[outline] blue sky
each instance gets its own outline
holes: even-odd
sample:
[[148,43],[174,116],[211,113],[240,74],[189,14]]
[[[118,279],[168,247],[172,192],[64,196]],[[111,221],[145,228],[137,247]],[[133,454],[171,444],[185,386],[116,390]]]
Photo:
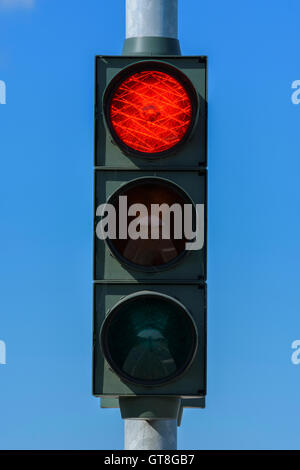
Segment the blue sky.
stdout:
[[[125,34],[125,0],[78,0],[0,0],[0,77],[7,85],[7,105],[0,105],[0,158],[1,255],[0,270],[0,338],[7,344],[7,365],[0,365],[0,449],[117,449],[123,447],[123,425],[117,410],[99,410],[99,401],[91,396],[93,133],[94,55],[99,54],[120,54]],[[208,347],[208,394],[206,410],[184,411],[183,425],[179,430],[179,449],[299,449],[300,367],[291,363],[291,343],[300,338],[300,262],[299,251],[300,229],[300,143],[299,139],[300,105],[291,103],[292,81],[300,79],[299,50],[299,2],[295,0],[203,2],[198,0],[179,1],[179,34],[183,55],[209,55],[209,96]]]

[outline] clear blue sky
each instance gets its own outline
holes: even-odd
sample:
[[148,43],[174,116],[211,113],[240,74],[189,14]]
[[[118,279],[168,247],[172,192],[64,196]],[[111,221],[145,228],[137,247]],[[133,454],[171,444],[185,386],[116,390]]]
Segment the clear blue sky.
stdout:
[[[0,105],[0,198],[1,214],[0,247],[0,338],[7,344],[7,366],[0,365],[0,449],[116,449],[123,447],[123,425],[117,410],[99,410],[99,401],[91,396],[93,136],[94,55],[99,54],[120,54],[125,32],[125,0],[20,0],[0,1],[0,78],[7,84],[7,105]],[[209,120],[208,393],[206,410],[185,411],[179,434],[179,447],[184,449],[254,449],[299,448],[300,367],[291,363],[291,343],[300,337],[300,216],[300,142],[299,137],[300,105],[292,105],[290,84],[300,78],[299,49],[300,3],[295,0],[213,1],[179,0],[179,32],[183,54],[209,55]]]

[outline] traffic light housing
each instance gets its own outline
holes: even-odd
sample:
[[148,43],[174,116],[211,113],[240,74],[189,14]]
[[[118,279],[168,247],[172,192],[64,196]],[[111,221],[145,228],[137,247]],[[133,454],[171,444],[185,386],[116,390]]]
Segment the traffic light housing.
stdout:
[[[144,169],[165,167],[169,170],[187,168],[205,168],[207,163],[207,122],[206,118],[207,112],[207,62],[206,57],[162,56],[155,57],[129,56],[96,56],[95,96],[95,167],[110,167],[116,169]],[[142,71],[149,68],[163,70],[165,74],[173,74],[182,87],[187,87],[192,104],[192,112],[190,125],[180,142],[169,148],[163,154],[155,153],[151,155],[140,154],[128,146],[121,145],[115,132],[111,132],[112,128],[109,118],[109,112],[106,108],[111,101],[112,95],[118,85],[127,78],[129,74],[135,75],[136,71]],[[146,110],[148,113],[151,109]]]
[[[157,57],[127,56],[96,56],[96,78],[95,78],[95,225],[94,225],[94,337],[93,337],[93,394],[104,399],[119,398],[123,418],[140,416],[165,417],[166,408],[160,406],[159,399],[199,399],[206,395],[207,57],[162,56]],[[201,230],[203,231],[203,242],[199,249],[186,250],[188,239],[183,228],[179,239],[175,234],[176,215],[171,214],[169,225],[172,226],[169,239],[162,238],[161,212],[158,218],[151,213],[142,218],[141,213],[127,213],[128,208],[142,203],[147,210],[154,204],[164,204],[181,209],[183,214],[187,205],[191,207],[194,228],[197,220],[197,207],[204,207]],[[143,223],[148,231],[155,223],[159,232],[159,238],[126,238],[120,217],[126,213],[125,231],[139,214],[139,227],[141,232]],[[99,237],[106,204],[113,206],[116,223],[115,234],[109,233],[105,239]],[[128,399],[137,404],[129,411]],[[141,413],[141,407],[154,407]]]

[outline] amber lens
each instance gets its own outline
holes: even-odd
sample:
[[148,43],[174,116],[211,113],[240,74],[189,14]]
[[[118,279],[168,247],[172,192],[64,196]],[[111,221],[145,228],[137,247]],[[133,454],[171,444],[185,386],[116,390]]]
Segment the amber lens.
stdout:
[[[119,193],[109,201],[115,206],[117,218],[117,234],[119,234],[119,196],[127,196],[127,204],[128,208],[134,204],[143,204],[147,209],[147,217],[141,218],[141,225],[146,226],[146,230],[148,234],[148,239],[133,239],[128,236],[125,240],[120,238],[107,240],[116,255],[132,265],[142,268],[161,268],[177,261],[185,252],[185,248],[186,240],[184,236],[183,218],[184,208],[184,204],[192,204],[192,202],[185,193],[176,186],[162,179],[156,179],[136,180],[133,184],[125,185]],[[164,218],[163,212],[159,212],[159,216],[154,216],[151,207],[152,204],[160,205],[165,204],[170,208],[174,203],[180,206],[182,216],[180,220],[182,237],[178,239],[176,234],[175,227],[176,219],[172,210],[169,218]],[[151,238],[151,229],[155,227],[159,233],[159,238],[155,239]],[[127,227],[137,217],[133,216],[127,218]],[[166,239],[163,231],[163,227],[168,229],[170,236]],[[169,224],[168,228],[165,224]]]
[[179,79],[168,73],[158,70],[144,70],[132,74],[123,80],[113,91],[109,107],[109,119],[114,132],[119,140],[128,147],[135,151],[147,154],[154,154],[164,152],[173,147],[183,140],[191,124],[193,116],[193,108],[192,101],[187,89]]

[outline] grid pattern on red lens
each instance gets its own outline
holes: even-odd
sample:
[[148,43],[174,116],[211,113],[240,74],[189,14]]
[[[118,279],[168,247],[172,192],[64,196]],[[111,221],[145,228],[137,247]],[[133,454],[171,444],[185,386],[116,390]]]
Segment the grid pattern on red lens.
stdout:
[[172,76],[160,71],[151,70],[138,72],[130,76],[120,84],[113,94],[110,106],[110,119],[114,130],[121,141],[129,147],[137,151],[145,153],[156,153],[165,151],[173,147],[183,139],[190,125],[192,118],[192,105],[191,100],[184,86]]

